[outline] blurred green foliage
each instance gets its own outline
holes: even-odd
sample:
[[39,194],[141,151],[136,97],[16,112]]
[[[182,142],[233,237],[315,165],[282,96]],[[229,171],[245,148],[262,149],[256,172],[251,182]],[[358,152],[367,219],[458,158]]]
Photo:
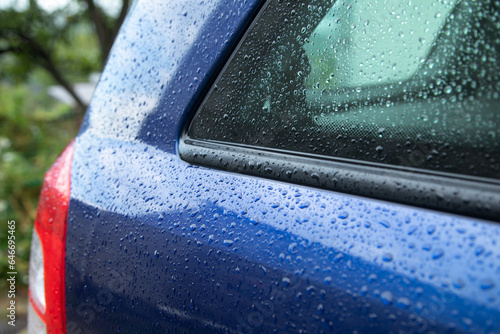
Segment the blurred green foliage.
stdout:
[[[42,91],[36,93],[26,84],[19,84],[13,85],[0,83],[0,222],[0,242],[1,246],[0,271],[2,278],[8,272],[6,247],[7,241],[7,220],[16,220],[16,269],[21,275],[19,281],[27,285],[27,271],[32,227],[44,174],[65,146],[77,133],[80,121],[80,117],[75,114],[71,107],[53,100]],[[0,288],[4,287],[6,281],[0,278]]]
[[31,0],[25,9],[8,8],[0,11],[0,55],[2,55],[2,62],[9,66],[0,66],[0,76],[16,83],[27,81],[34,70],[42,68],[49,73],[56,83],[66,89],[79,106],[80,112],[86,108],[85,103],[76,94],[71,85],[76,80],[86,80],[89,72],[99,70],[101,66],[101,51],[98,46],[92,23],[88,18],[82,2],[75,2],[76,7],[69,5],[54,11],[48,12],[42,9],[35,0]]
[[100,71],[115,34],[122,22],[129,6],[129,0],[123,0],[123,6],[118,18],[114,19],[101,10],[92,0],[75,0],[59,10],[48,12],[39,7],[36,0],[31,0],[25,9],[7,8],[0,11],[0,290],[5,290],[8,268],[7,245],[7,221],[16,220],[16,269],[19,283],[27,286],[30,243],[39,195],[45,173],[65,147],[76,135],[82,120],[85,105],[81,103],[75,108],[57,101],[47,95],[47,86],[60,85],[71,93],[73,83],[87,81],[90,73]]

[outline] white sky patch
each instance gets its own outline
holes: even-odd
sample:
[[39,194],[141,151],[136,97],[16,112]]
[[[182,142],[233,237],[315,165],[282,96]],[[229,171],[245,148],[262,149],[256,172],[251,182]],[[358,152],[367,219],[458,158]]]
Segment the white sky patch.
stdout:
[[39,6],[48,12],[49,12],[63,8],[70,2],[66,0],[41,0],[43,1],[38,1]]
[[[121,8],[122,0],[95,0],[96,4],[102,8],[108,14],[113,16],[117,16]],[[76,2],[77,1],[65,0],[37,0],[40,7],[49,12],[63,8],[72,2]],[[3,9],[12,7],[18,10],[22,10],[28,6],[28,0],[0,0],[0,10]]]
[[28,3],[28,0],[0,0],[0,9],[3,9],[12,7],[16,9],[16,10],[20,10],[26,7]]

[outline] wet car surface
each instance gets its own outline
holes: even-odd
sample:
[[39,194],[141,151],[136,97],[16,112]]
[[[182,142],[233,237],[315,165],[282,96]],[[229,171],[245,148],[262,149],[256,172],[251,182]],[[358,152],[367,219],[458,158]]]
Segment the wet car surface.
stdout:
[[[498,139],[479,139],[483,144],[456,150],[463,159],[473,159],[479,167],[469,172],[438,161],[448,147],[436,139],[429,153],[425,142],[410,142],[430,163],[393,166],[418,156],[398,147],[399,139],[381,144],[396,118],[437,102],[448,95],[445,84],[435,99],[416,96],[387,104],[386,95],[370,97],[383,99],[383,116],[393,113],[387,124],[376,126],[374,140],[360,140],[365,132],[341,132],[354,147],[369,145],[369,152],[352,156],[352,161],[341,154],[352,154],[337,132],[326,139],[321,134],[340,123],[382,111],[366,102],[365,90],[386,91],[386,87],[369,84],[338,89],[324,86],[316,50],[294,46],[324,36],[321,24],[341,2],[313,1],[306,3],[213,0],[209,1],[136,1],[114,46],[80,132],[74,143],[71,164],[71,183],[65,236],[63,325],[68,333],[165,333],[276,333],[500,332],[500,269],[499,226]],[[296,76],[295,66],[305,65],[310,77],[291,83],[287,70],[261,85],[261,79],[237,81],[239,67],[254,73],[261,65],[272,72],[278,54],[269,51],[270,63],[256,58],[268,59],[253,36],[273,37],[266,17],[289,17],[293,24],[275,19],[285,54],[304,49],[288,66]],[[309,115],[307,121],[296,115],[273,118],[272,111],[283,105],[290,109],[319,108],[318,91],[324,99],[338,101],[355,94],[345,105],[355,109],[349,118],[339,111]],[[462,97],[476,107],[483,106],[489,116],[498,98],[494,74],[482,81],[485,90]],[[387,87],[413,87],[421,72],[415,64],[415,76],[397,77]],[[459,5],[452,1],[447,11],[431,9],[420,15],[452,18]],[[488,138],[495,138],[498,117],[496,112],[489,120]],[[308,41],[294,36],[288,40],[281,33],[294,29],[308,36]],[[265,92],[265,88],[285,80],[287,89]],[[488,164],[467,155],[475,146]],[[314,24],[292,19],[293,15],[315,18]],[[286,91],[301,86],[304,92],[288,96]],[[471,108],[466,102],[443,111]],[[485,8],[497,8],[489,1],[483,1]],[[407,109],[406,101],[422,103]],[[261,48],[275,50],[272,41]],[[394,157],[379,157],[395,149]],[[448,26],[444,20],[434,30]],[[252,110],[265,113],[250,117]],[[275,94],[285,100],[273,101]]]

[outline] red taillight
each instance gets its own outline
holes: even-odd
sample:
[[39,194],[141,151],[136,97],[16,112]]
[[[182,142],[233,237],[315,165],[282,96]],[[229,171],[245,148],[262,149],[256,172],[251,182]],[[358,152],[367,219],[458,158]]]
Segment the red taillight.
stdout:
[[33,320],[28,325],[28,329],[40,331],[39,326],[45,327],[47,333],[66,333],[65,298],[65,243],[68,208],[70,193],[70,176],[73,151],[73,142],[71,142],[62,153],[46,174],[41,192],[33,234],[32,251],[30,259],[30,279],[29,294],[31,314],[28,316]]

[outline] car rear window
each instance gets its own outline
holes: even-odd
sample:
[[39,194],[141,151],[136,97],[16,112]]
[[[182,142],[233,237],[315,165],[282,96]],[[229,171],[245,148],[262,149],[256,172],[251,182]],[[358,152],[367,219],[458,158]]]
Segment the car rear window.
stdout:
[[188,130],[188,136],[194,139],[229,143],[309,154],[355,163],[384,164],[495,179],[500,179],[500,106],[499,102],[500,82],[500,6],[498,1],[482,0],[404,1],[395,0],[309,1],[304,2],[271,0],[267,3],[231,58],[197,112]]

